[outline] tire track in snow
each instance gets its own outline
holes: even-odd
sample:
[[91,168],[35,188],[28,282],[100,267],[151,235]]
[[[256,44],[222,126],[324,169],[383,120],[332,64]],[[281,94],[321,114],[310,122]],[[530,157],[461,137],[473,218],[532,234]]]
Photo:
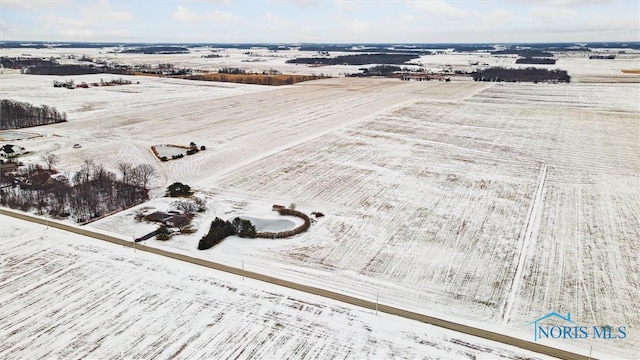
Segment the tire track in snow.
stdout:
[[525,268],[525,263],[528,257],[528,253],[533,245],[532,236],[535,225],[539,217],[538,215],[542,209],[542,197],[547,170],[546,163],[541,166],[535,197],[531,206],[526,225],[523,238],[518,256],[518,261],[512,283],[508,295],[502,308],[503,310],[501,314],[503,324],[509,323],[515,300],[520,288],[520,284],[524,275]]

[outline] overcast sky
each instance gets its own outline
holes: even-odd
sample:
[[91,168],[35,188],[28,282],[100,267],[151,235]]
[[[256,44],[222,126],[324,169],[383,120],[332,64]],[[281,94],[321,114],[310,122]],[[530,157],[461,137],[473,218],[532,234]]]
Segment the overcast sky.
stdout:
[[300,0],[21,0],[0,0],[0,40],[88,41],[115,42],[216,42],[226,43],[255,42],[288,43],[311,42],[388,42],[395,43],[490,42],[576,42],[599,41],[640,41],[640,0],[418,0],[414,1]]

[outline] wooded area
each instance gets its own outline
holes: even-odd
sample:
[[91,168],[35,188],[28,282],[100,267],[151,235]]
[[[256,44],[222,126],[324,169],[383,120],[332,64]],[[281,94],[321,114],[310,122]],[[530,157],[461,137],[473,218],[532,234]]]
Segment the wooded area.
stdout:
[[519,69],[515,69],[500,67],[494,67],[481,70],[477,70],[471,74],[475,81],[510,82],[570,82],[570,77],[566,70],[552,69],[553,70],[531,67]]
[[0,100],[0,130],[14,129],[37,126],[57,123],[67,121],[67,117],[66,113],[59,113],[55,108],[46,105],[36,106],[26,102],[22,102],[6,99]]
[[540,64],[551,65],[556,63],[556,60],[551,58],[520,58],[516,60],[516,64]]
[[1,180],[3,187],[0,191],[0,205],[27,211],[31,209],[36,209],[40,212],[56,218],[65,218],[71,216],[73,220],[79,223],[83,223],[110,213],[128,208],[148,199],[146,187],[148,181],[153,172],[144,171],[143,167],[154,168],[146,163],[137,167],[126,166],[127,171],[123,171],[122,179],[118,180],[115,174],[106,170],[103,166],[88,160],[82,164],[80,171],[71,176],[71,182],[55,180],[52,176],[56,171],[47,171],[36,165],[31,165],[10,176],[2,176]]
[[286,63],[303,64],[313,64],[336,65],[356,65],[379,64],[396,64],[394,65],[404,64],[413,59],[419,58],[418,54],[398,54],[377,53],[373,54],[366,54],[344,55],[333,57],[296,58],[296,59],[287,60]]

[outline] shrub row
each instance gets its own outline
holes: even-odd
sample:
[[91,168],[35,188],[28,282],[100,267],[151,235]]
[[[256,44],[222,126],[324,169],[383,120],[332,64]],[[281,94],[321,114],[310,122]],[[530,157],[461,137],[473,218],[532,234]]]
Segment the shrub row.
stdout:
[[299,234],[308,230],[311,225],[311,221],[309,217],[305,214],[299,211],[290,209],[282,209],[278,211],[280,215],[286,215],[295,216],[303,219],[304,223],[298,227],[291,230],[280,232],[258,232],[255,237],[262,238],[272,238],[270,239],[279,238],[285,238],[293,236]]

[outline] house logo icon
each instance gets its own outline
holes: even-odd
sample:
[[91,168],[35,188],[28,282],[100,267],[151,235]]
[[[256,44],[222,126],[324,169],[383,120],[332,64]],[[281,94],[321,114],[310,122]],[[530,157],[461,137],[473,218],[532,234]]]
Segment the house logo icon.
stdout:
[[588,326],[578,324],[571,319],[571,313],[564,316],[556,312],[551,312],[541,317],[536,319],[527,325],[534,325],[534,342],[543,339],[580,339],[595,338],[615,340],[627,338],[627,329],[626,325],[613,326],[609,325],[594,325]]
[[[556,312],[551,312],[529,323],[529,325],[534,324],[534,341],[538,341],[539,335],[542,335],[546,338],[555,336],[549,336],[552,329],[556,328],[563,330],[567,328],[571,329],[575,327],[575,323],[571,319],[570,313],[567,313],[566,317],[563,316]],[[567,326],[563,326],[543,327],[538,324],[546,320],[551,318],[556,318],[561,320],[567,323]]]

